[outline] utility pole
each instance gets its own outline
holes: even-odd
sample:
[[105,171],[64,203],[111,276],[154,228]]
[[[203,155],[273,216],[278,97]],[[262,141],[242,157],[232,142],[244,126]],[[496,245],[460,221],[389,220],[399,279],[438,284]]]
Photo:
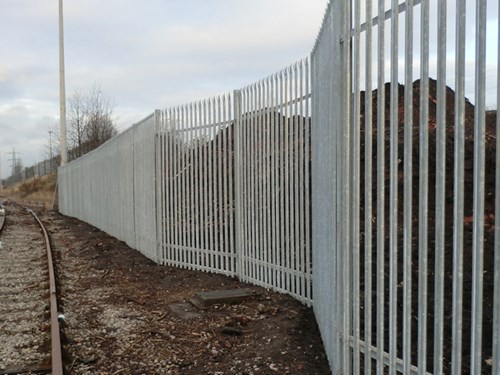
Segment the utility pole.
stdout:
[[59,59],[60,81],[60,126],[61,132],[60,136],[61,152],[61,167],[67,163],[67,145],[66,122],[66,105],[65,82],[65,73],[64,50],[64,41],[63,18],[63,0],[59,0]]
[[11,154],[12,156],[12,158],[10,159],[7,160],[12,162],[11,167],[11,175],[14,175],[15,173],[15,165],[17,164],[15,148],[13,148],[13,151],[7,154]]
[[48,131],[49,135],[49,164],[50,172],[52,172],[53,163],[53,159],[52,142],[52,135],[53,131],[51,130]]
[[15,151],[15,148],[13,148],[13,150],[14,151],[6,153],[12,155],[12,158],[7,160],[12,162],[11,167],[12,168],[11,173],[12,176],[16,174],[16,170],[19,162],[20,162],[20,159],[15,156],[20,154],[20,153]]

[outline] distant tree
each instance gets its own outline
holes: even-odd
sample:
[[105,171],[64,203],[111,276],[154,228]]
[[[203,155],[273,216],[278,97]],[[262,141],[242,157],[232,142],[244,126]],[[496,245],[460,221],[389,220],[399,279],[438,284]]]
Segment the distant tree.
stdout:
[[98,147],[102,144],[116,135],[117,131],[113,121],[113,108],[108,97],[103,92],[99,85],[95,85],[85,94],[79,91],[75,91],[70,97],[68,101],[68,145],[70,150],[74,150],[75,156],[79,157],[88,152]]
[[67,116],[68,132],[68,144],[70,149],[75,149],[76,157],[79,157],[83,155],[84,131],[87,115],[87,103],[83,94],[79,91],[75,91],[68,99],[68,111]]
[[87,118],[83,129],[85,141],[89,143],[90,149],[94,149],[113,137],[117,134],[117,130],[113,122],[113,108],[108,97],[104,95],[100,87],[96,85],[94,85],[86,99]]

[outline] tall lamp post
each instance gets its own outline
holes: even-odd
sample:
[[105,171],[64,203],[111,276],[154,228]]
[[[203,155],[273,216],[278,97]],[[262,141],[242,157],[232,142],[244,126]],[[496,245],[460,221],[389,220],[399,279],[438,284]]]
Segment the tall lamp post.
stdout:
[[67,145],[66,122],[66,105],[65,82],[65,73],[64,50],[64,41],[63,18],[63,0],[59,0],[59,61],[60,83],[60,127],[61,161],[61,167],[67,163]]

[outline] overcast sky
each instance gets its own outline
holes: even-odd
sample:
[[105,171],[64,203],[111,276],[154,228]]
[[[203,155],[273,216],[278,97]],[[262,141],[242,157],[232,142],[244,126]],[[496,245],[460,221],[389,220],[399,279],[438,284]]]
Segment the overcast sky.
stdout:
[[[76,90],[84,91],[97,83],[112,100],[119,130],[124,129],[158,109],[186,103],[237,89],[275,72],[304,57],[310,52],[321,24],[328,0],[64,0],[65,29],[66,89],[68,97]],[[49,141],[48,130],[59,122],[58,13],[58,0],[0,0],[0,145],[2,177],[10,176],[10,153],[14,147],[26,167],[42,160]]]
[[[328,0],[65,0],[66,93],[68,97],[76,91],[85,91],[97,84],[112,101],[118,129],[123,130],[156,110],[196,101],[241,88],[278,71],[309,54],[319,31]],[[2,177],[10,175],[10,153],[15,148],[26,167],[45,159],[49,141],[48,130],[59,124],[58,0],[0,0],[0,152]],[[490,0],[488,4],[487,41],[487,104],[490,108],[495,101],[498,40],[498,1]],[[467,54],[466,95],[473,101],[475,37],[475,0],[467,0]],[[448,0],[447,63],[447,84],[454,88],[455,0]],[[435,78],[437,1],[431,1],[431,36],[430,40],[431,76]],[[416,6],[415,24],[417,42],[420,7]],[[418,73],[418,42],[415,46],[415,80]],[[404,34],[400,33],[400,55],[404,57]],[[403,82],[404,59],[400,60],[400,82]],[[390,57],[390,41],[388,37],[386,58]],[[386,22],[386,34],[390,36],[390,22]],[[405,17],[401,14],[400,26],[403,31]],[[387,10],[392,0],[385,0]],[[377,2],[373,0],[375,17]]]

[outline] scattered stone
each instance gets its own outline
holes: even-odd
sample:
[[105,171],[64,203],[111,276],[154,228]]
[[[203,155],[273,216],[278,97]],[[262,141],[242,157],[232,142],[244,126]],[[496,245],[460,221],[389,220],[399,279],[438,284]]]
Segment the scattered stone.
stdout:
[[169,304],[169,308],[175,315],[184,320],[189,320],[199,318],[203,316],[198,312],[196,311],[195,310],[192,304],[184,302],[179,302],[181,303],[175,303]]
[[279,310],[279,308],[274,306],[270,306],[268,307],[263,304],[259,304],[257,307],[258,312],[262,314],[267,313],[271,314],[271,315],[275,316]]
[[89,364],[94,364],[98,362],[98,358],[96,357],[90,357],[88,358],[82,358],[78,359],[78,362],[82,364],[88,365]]

